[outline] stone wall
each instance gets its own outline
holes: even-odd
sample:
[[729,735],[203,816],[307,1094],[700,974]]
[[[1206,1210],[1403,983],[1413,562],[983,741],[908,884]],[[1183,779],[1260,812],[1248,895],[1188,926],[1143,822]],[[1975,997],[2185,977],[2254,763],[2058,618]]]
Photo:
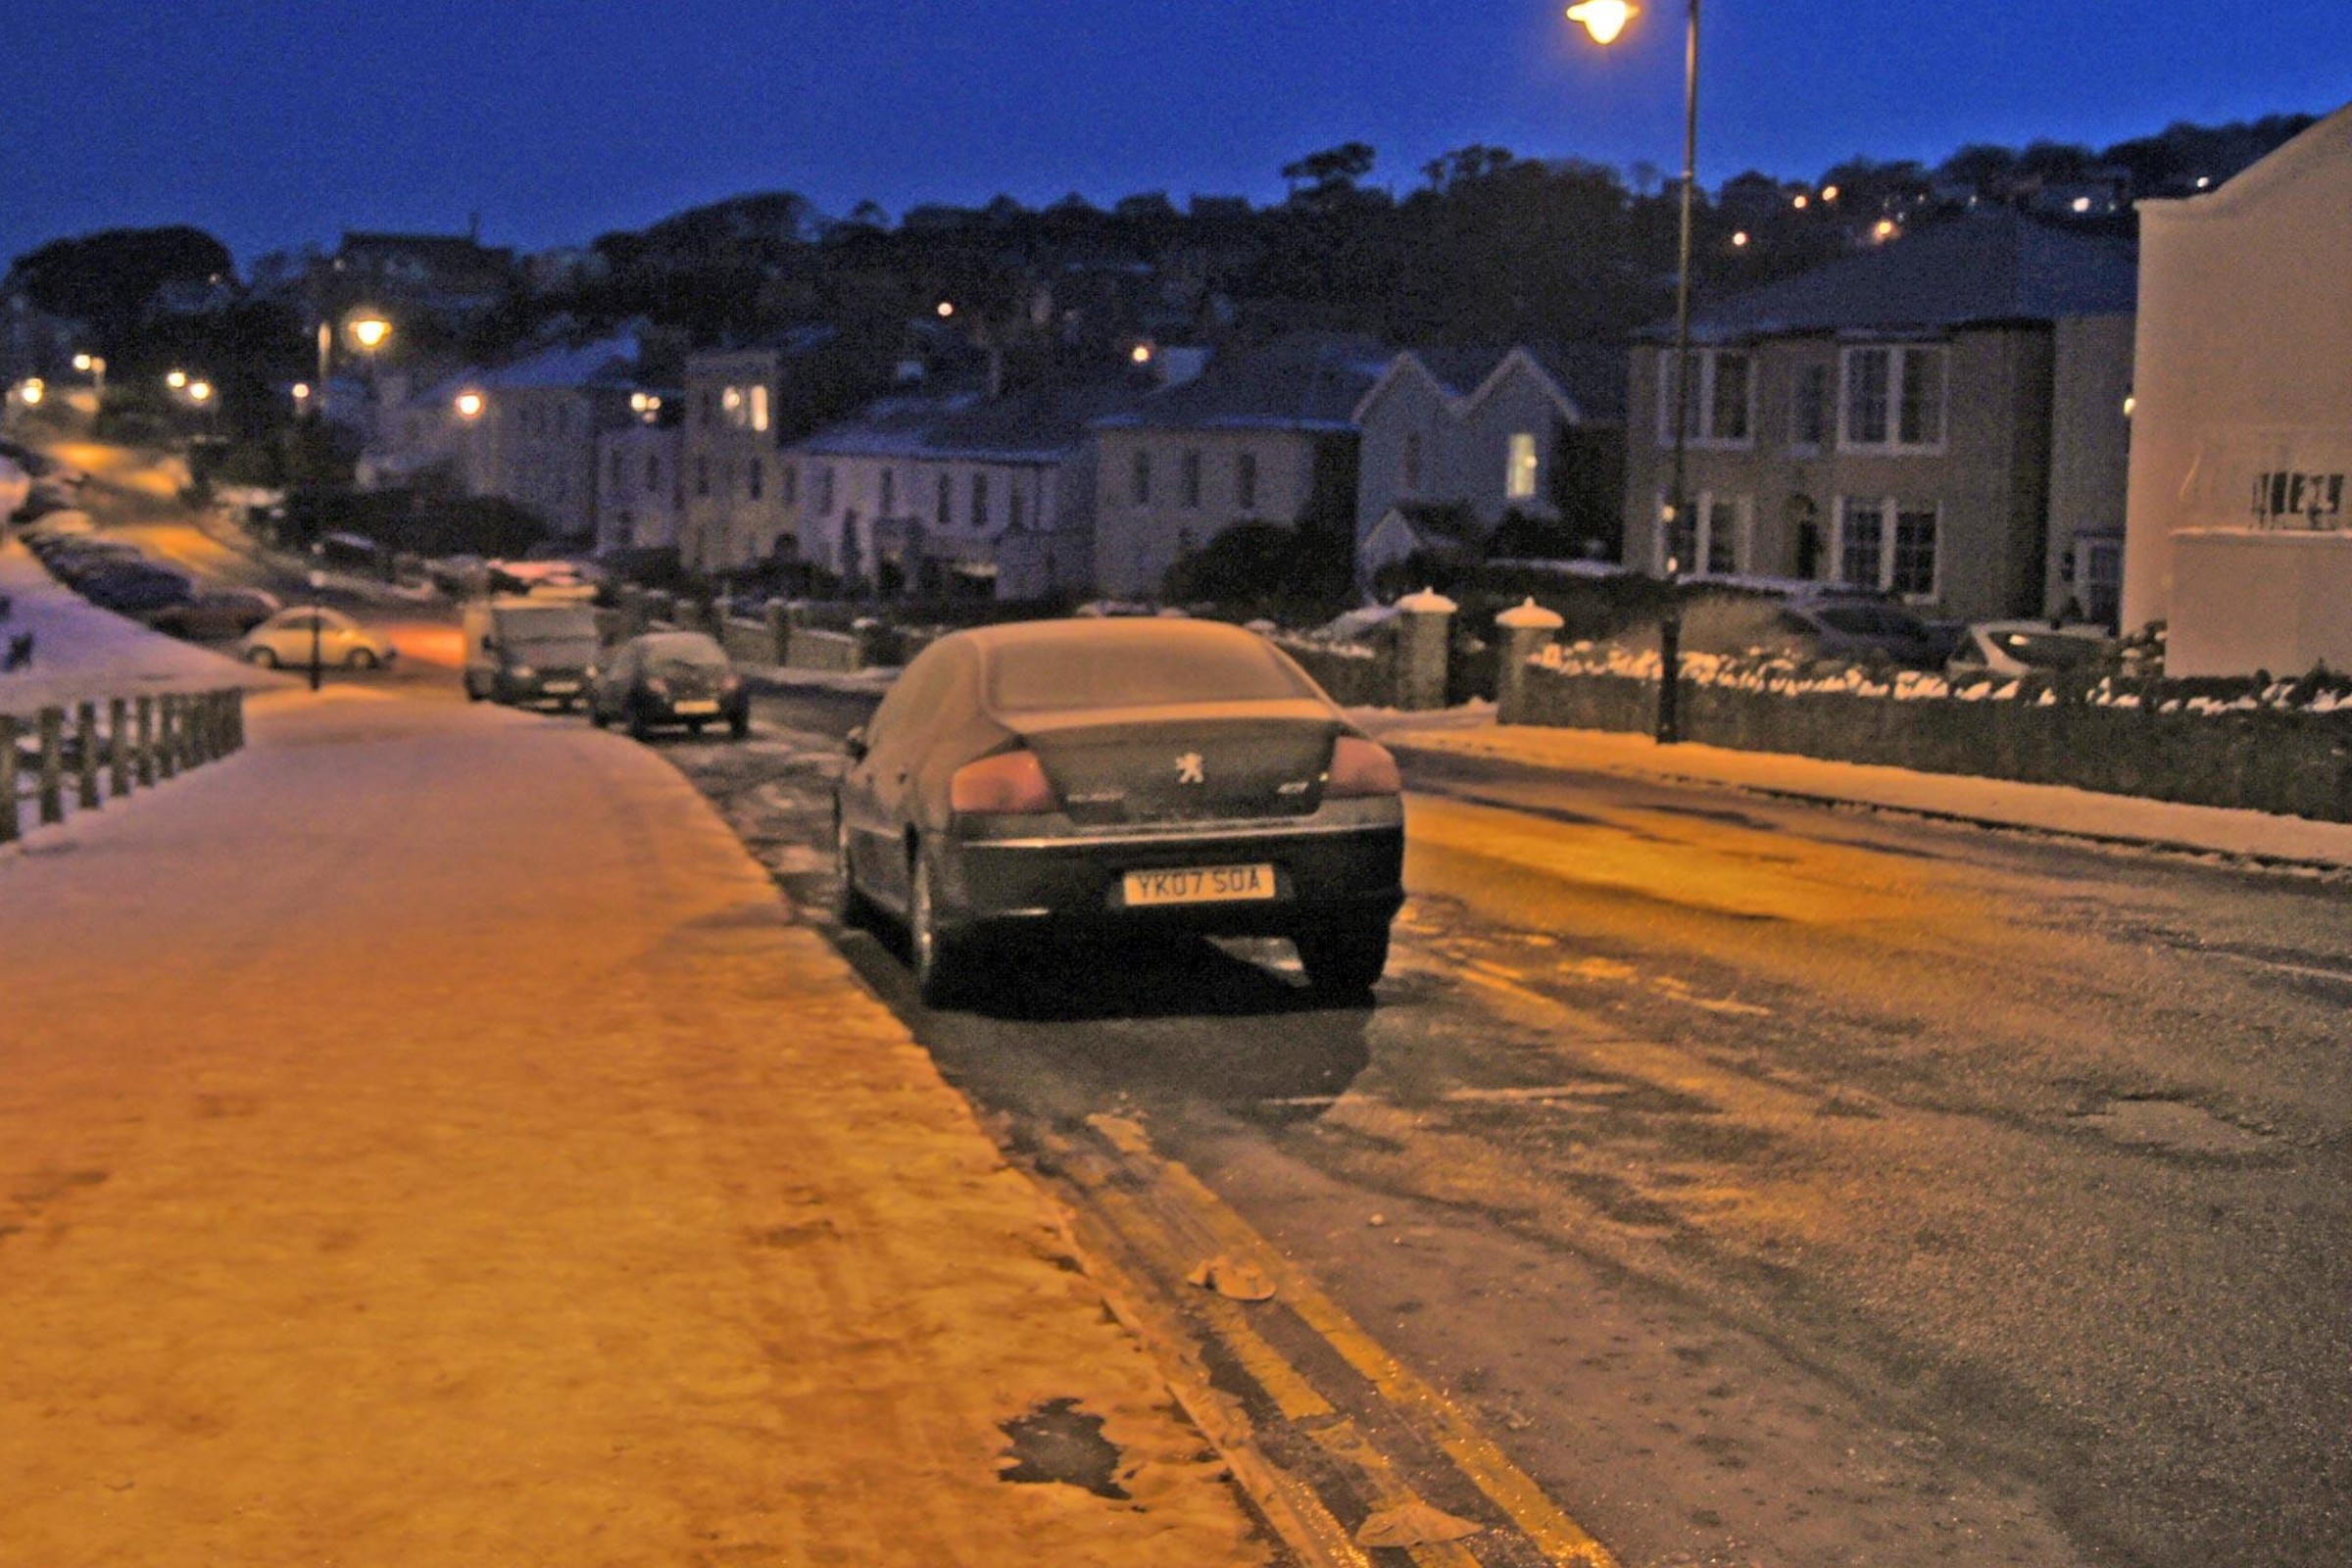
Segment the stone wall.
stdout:
[[[2278,710],[2166,712],[2079,702],[1907,700],[1835,694],[1789,695],[1686,682],[1681,695],[1682,738],[1692,743],[1954,774],[2061,785],[2180,803],[2248,808],[2330,821],[2352,821],[2352,710],[2317,713]],[[1655,719],[1656,682],[1611,675],[1566,675],[1538,666],[1528,669],[1523,698],[1508,722],[1647,733]]]

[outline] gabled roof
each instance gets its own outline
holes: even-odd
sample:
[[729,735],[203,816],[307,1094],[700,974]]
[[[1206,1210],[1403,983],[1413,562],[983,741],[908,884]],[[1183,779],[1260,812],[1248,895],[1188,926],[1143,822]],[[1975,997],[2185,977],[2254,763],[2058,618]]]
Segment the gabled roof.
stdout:
[[1185,429],[1279,429],[1312,433],[1354,433],[1354,409],[1391,364],[1393,354],[1375,340],[1353,334],[1300,334],[1228,363],[1214,364],[1198,378],[1151,394],[1130,410],[1097,420],[1098,428]]
[[1579,344],[1544,347],[1412,348],[1399,353],[1352,411],[1353,421],[1362,425],[1384,393],[1404,377],[1420,378],[1447,400],[1455,416],[1464,418],[1502,384],[1514,368],[1536,376],[1567,421],[1578,423],[1616,423],[1623,417],[1625,368],[1622,350],[1612,346]]
[[[1853,330],[1942,329],[1971,324],[2055,320],[2063,318],[2130,313],[2134,309],[2137,277],[2136,248],[2128,240],[2081,234],[2045,224],[2007,208],[1965,215],[1795,276],[1705,305],[1691,315],[1691,336],[1699,341]],[[1670,334],[1671,322],[1644,327],[1642,337]]]

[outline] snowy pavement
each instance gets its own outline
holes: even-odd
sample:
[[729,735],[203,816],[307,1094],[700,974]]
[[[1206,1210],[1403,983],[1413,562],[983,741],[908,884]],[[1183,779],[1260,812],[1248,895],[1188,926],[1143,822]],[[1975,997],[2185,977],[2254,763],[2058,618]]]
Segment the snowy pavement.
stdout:
[[[348,687],[253,699],[250,747],[127,811],[69,821],[0,865],[0,1563],[399,1563],[405,1568],[709,1562],[1207,1565],[1267,1560],[1216,1458],[1175,1414],[1155,1366],[1073,1258],[1057,1210],[1004,1159],[932,1062],[659,754],[574,723]],[[1097,1487],[1007,1478],[1013,1433],[1097,1419],[1111,1463]]]
[[2254,811],[2169,803],[2076,789],[1683,744],[1663,748],[1647,735],[1496,724],[1491,704],[1434,714],[1360,710],[1354,716],[1385,743],[1399,751],[1485,758],[1538,767],[1630,775],[1722,786],[1782,798],[1897,810],[1974,825],[2043,832],[2109,843],[2331,870],[2352,868],[2352,826]]
[[177,691],[209,690],[236,686],[255,691],[290,685],[289,678],[256,669],[239,661],[158,633],[138,622],[96,608],[55,581],[21,542],[0,543],[0,595],[10,599],[13,612],[0,623],[0,645],[28,632],[34,639],[30,668],[0,674],[0,711],[26,717],[45,706]]

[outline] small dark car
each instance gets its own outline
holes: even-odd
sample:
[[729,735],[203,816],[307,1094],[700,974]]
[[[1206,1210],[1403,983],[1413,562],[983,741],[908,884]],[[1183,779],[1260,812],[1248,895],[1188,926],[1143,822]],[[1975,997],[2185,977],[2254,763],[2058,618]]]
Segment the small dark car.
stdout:
[[593,671],[588,701],[590,721],[600,728],[617,722],[639,738],[656,726],[683,725],[696,734],[713,722],[725,722],[736,739],[749,733],[749,694],[717,641],[703,633],[671,631],[645,634],[627,641]]
[[1392,920],[1403,903],[1401,781],[1391,754],[1358,732],[1311,678],[1268,640],[1239,627],[1195,620],[1092,619],[1005,624],[951,634],[918,655],[849,747],[850,764],[836,791],[836,853],[843,919],[855,924],[883,909],[906,925],[917,985],[927,1003],[954,1001],[973,976],[978,939],[1012,930],[1290,937],[1314,987],[1347,996],[1367,992],[1386,968]]
[[240,638],[283,608],[273,596],[257,589],[229,588],[202,591],[185,602],[167,607],[145,616],[150,625],[169,634],[192,640],[226,640]]
[[80,580],[74,586],[90,605],[119,613],[136,614],[157,611],[187,601],[193,592],[188,578],[161,567],[131,564]]

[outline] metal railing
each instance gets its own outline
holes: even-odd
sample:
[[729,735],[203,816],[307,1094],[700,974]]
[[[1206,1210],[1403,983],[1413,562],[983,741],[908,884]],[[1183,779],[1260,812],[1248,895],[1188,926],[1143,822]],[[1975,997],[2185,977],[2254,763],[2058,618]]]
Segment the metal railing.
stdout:
[[122,697],[41,708],[31,719],[0,712],[0,845],[16,840],[25,831],[24,812],[28,801],[38,826],[64,823],[70,791],[74,808],[86,811],[238,751],[245,742],[242,689]]

